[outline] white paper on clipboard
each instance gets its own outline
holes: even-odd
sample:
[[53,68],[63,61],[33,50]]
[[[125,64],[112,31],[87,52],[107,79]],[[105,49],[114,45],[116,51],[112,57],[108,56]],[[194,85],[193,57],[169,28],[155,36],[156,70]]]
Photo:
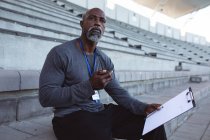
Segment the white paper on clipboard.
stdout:
[[162,105],[164,107],[159,110],[155,112],[151,115],[150,114],[148,118],[147,116],[145,123],[144,128],[142,135],[143,135],[149,132],[163,124],[178,116],[194,107],[195,107],[195,103],[192,90],[190,89],[192,88],[188,88]]

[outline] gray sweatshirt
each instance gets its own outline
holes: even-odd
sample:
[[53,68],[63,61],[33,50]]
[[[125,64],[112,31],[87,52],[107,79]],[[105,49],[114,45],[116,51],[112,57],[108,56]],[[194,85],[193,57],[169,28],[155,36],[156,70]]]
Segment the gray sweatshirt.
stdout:
[[[43,107],[54,107],[54,115],[61,117],[67,114],[80,110],[84,110],[92,112],[96,112],[100,111],[104,109],[104,105],[101,103],[97,103],[91,99],[92,95],[95,93],[90,84],[89,79],[90,78],[84,56],[80,48],[76,47],[76,40],[69,41],[53,48],[48,54],[41,72],[39,86],[39,98],[40,102]],[[113,70],[112,79],[106,86],[104,89],[112,98],[116,103],[128,109],[132,112],[136,114],[143,114],[144,110],[147,105],[130,96],[128,92],[120,86],[115,76],[114,71],[114,66],[110,58],[97,48],[96,50],[96,71],[104,69],[109,71]]]

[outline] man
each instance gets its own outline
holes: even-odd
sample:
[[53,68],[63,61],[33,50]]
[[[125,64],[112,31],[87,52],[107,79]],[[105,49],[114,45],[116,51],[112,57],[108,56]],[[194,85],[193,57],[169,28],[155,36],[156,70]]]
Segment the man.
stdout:
[[[105,25],[106,21],[104,12],[100,9],[94,8],[89,10],[84,14],[81,22],[80,23],[82,30],[81,37],[55,47],[50,51],[47,57],[40,76],[40,84],[39,95],[40,103],[45,107],[54,107],[53,129],[58,140],[110,140],[113,138],[118,138],[132,140],[140,140],[143,129],[146,115],[158,109],[160,105],[158,104],[145,104],[131,97],[126,90],[123,89],[119,84],[114,73],[114,66],[109,57],[97,48],[97,44],[105,30]],[[143,137],[144,140],[164,140],[166,139],[164,127],[162,126],[152,131]],[[98,90],[104,89],[113,99],[118,105],[111,104],[103,105],[100,101]]]

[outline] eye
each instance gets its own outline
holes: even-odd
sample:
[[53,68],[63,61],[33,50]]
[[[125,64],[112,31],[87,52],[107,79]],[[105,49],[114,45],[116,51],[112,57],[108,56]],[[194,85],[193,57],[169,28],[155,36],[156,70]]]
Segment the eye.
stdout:
[[100,18],[100,22],[105,23],[106,23],[106,19],[104,18]]
[[97,20],[104,24],[106,23],[106,19],[103,17],[98,17],[94,15],[89,15],[87,18],[87,20],[92,21],[97,21]]
[[95,17],[92,15],[91,15],[86,18],[89,20],[95,20]]

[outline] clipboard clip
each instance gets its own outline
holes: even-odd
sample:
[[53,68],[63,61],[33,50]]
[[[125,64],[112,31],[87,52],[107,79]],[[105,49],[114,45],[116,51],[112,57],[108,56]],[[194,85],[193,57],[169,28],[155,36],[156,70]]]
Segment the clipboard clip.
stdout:
[[186,94],[187,102],[190,103],[192,101],[193,106],[195,107],[195,102],[193,94],[191,87],[189,87],[189,90]]

